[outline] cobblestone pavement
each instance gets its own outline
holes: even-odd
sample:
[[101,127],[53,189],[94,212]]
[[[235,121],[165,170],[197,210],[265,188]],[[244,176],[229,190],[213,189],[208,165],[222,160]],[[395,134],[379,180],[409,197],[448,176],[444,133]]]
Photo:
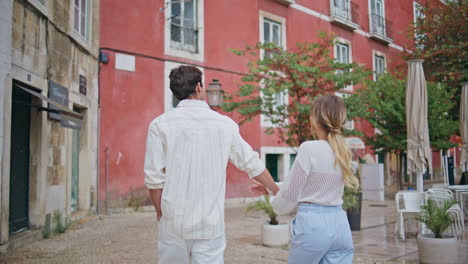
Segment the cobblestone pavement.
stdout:
[[[115,215],[89,217],[73,224],[66,233],[33,243],[5,255],[0,255],[0,263],[58,263],[157,263],[157,228],[154,213],[148,212],[138,212]],[[415,237],[411,237],[403,243],[397,240],[393,235],[393,230],[395,217],[393,202],[379,203],[366,202],[363,207],[363,230],[353,233],[353,238],[356,250],[354,263],[417,263],[417,249]],[[231,208],[226,210],[226,228],[228,243],[225,255],[225,264],[265,264],[286,263],[288,254],[287,248],[269,248],[261,246],[260,237],[260,226],[266,220],[263,215],[256,213],[245,215],[242,208]],[[465,236],[460,248],[460,258],[464,260],[468,259],[468,236]],[[284,222],[289,221],[291,217],[286,217],[279,220]]]

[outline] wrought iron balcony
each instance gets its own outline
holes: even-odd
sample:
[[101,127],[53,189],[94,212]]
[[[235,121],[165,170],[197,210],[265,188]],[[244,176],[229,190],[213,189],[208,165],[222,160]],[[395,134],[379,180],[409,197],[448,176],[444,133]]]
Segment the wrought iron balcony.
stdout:
[[331,22],[345,27],[352,30],[359,28],[359,14],[358,10],[359,6],[353,2],[349,0],[330,0],[330,4],[331,4],[330,8],[331,12],[330,16],[331,18]]
[[371,13],[370,16],[370,37],[388,44],[392,42],[392,22],[391,22],[380,15],[375,13]]

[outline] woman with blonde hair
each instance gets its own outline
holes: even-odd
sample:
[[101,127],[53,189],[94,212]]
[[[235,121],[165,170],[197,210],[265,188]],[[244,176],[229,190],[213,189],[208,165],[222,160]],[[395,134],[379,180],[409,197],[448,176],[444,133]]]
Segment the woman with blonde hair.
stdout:
[[352,170],[352,152],[348,147],[342,134],[344,124],[346,120],[346,109],[342,99],[333,95],[326,95],[317,99],[312,106],[310,118],[312,128],[316,133],[318,140],[308,141],[301,144],[289,175],[272,201],[273,208],[279,214],[290,214],[297,208],[296,216],[292,222],[291,227],[292,239],[288,262],[292,264],[301,263],[352,263],[354,249],[351,233],[346,214],[342,209],[342,198],[345,185],[354,189],[358,189],[359,183]]

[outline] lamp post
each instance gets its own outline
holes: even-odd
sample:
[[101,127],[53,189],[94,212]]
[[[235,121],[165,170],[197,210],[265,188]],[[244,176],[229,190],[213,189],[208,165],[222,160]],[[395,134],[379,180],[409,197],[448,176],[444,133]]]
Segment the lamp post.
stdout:
[[207,92],[206,90],[207,94],[208,103],[210,107],[220,107],[222,103],[223,99],[224,92],[221,87],[222,86],[218,79],[213,79],[211,83],[208,85]]

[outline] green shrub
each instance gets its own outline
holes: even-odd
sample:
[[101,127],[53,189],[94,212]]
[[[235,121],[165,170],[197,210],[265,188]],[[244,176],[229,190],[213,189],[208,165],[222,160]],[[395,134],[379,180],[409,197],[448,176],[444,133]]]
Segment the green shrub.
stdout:
[[420,214],[417,218],[417,220],[425,224],[432,232],[436,238],[441,238],[444,231],[454,223],[454,219],[449,210],[452,206],[459,203],[453,200],[448,200],[441,203],[437,203],[436,201],[429,199],[426,204],[421,207],[422,209]]
[[245,213],[247,213],[253,210],[256,211],[261,211],[265,213],[270,219],[269,224],[274,225],[278,225],[277,214],[275,213],[271,204],[269,195],[264,195],[264,200],[260,200],[255,202],[250,203],[246,209],[245,208]]

